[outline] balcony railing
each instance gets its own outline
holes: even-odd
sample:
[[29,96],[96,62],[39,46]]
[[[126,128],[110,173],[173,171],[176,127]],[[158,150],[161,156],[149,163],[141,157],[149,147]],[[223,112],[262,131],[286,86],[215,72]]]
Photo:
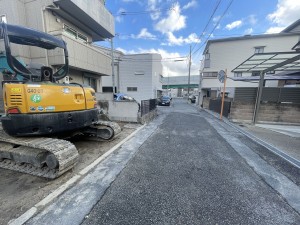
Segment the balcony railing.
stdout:
[[55,11],[57,14],[66,19],[79,28],[84,31],[88,34],[92,36],[93,41],[99,41],[104,39],[113,37],[115,35],[114,24],[114,19],[111,13],[106,9],[104,4],[101,1],[97,0],[81,1],[83,0],[53,0],[54,3],[60,7],[56,8],[52,7],[48,7],[48,9]]
[[[101,75],[111,75],[112,73],[111,63],[111,59],[108,55],[89,45],[84,43],[79,40],[74,39],[62,33],[55,36],[64,40],[67,44],[68,51],[69,55],[69,63],[70,67],[73,67],[83,71],[87,71]],[[48,52],[48,56],[49,64],[53,66],[63,64],[64,60],[64,55],[62,49],[56,49]]]

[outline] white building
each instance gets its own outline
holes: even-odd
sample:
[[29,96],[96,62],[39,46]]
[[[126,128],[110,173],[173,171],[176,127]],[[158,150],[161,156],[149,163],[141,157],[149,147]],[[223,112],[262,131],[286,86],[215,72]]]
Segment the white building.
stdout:
[[[98,92],[102,92],[102,87],[101,76],[111,76],[112,72],[111,61],[111,57],[94,47],[91,43],[113,37],[115,33],[114,26],[114,19],[111,13],[106,9],[104,0],[91,0],[87,1],[73,0],[0,0],[0,19],[10,24],[20,25],[48,33],[64,40],[67,44],[69,55],[70,74],[71,82],[75,82],[92,86]],[[47,66],[51,66],[54,70],[59,67],[64,63],[64,56],[60,50],[48,51],[35,47],[21,46],[16,45],[12,48],[14,56],[28,64],[33,63],[38,63]]]
[[[241,37],[237,37],[221,39],[209,40],[203,53],[204,57],[201,67],[200,72],[202,76],[200,83],[201,90],[200,95],[200,103],[201,105],[202,96],[211,97],[215,97],[219,96],[223,88],[223,84],[218,80],[217,75],[220,70],[227,70],[227,77],[256,76],[260,74],[238,73],[230,72],[235,68],[255,53],[272,52],[286,52],[291,51],[300,38],[300,20],[298,20],[280,33],[276,34],[253,35],[246,35]],[[227,79],[226,91],[229,97],[233,97],[235,87],[258,87],[257,83],[244,82],[240,81],[234,81],[230,79]],[[266,86],[278,86],[277,80],[272,82],[266,83]]]
[[[156,98],[160,97],[162,93],[162,68],[161,59],[162,59],[160,54],[154,54],[150,53],[140,54],[124,55],[119,51],[114,52],[115,64],[115,73],[114,77],[115,89],[116,92],[125,93],[132,97],[138,101]],[[112,86],[113,79],[110,77],[103,77],[103,92],[112,92]]]

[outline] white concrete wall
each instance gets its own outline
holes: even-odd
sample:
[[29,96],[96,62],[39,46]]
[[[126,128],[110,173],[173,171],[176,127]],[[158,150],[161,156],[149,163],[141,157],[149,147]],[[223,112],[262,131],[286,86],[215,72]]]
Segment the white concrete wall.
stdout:
[[114,102],[112,93],[96,93],[96,97],[98,102],[98,106],[102,111],[105,115],[107,115],[110,120],[128,122],[139,122],[139,106],[137,102],[133,101],[115,101]]
[[[134,98],[139,102],[142,100],[148,100],[146,99],[156,98],[156,93],[155,95],[156,90],[161,90],[161,86],[159,80],[159,75],[162,74],[162,68],[159,62],[154,62],[152,57],[156,57],[155,61],[160,57],[156,54],[138,54],[134,55],[125,55],[119,63],[120,67],[120,92],[125,93]],[[129,87],[137,87],[137,91],[127,91]]]
[[133,122],[138,122],[139,120],[139,107],[137,103],[136,102],[124,101],[109,101],[108,117],[112,120],[116,121]]
[[152,61],[153,59],[152,66],[152,86],[153,94],[151,98],[155,98],[159,97],[158,94],[158,92],[162,92],[162,83],[161,79],[162,71],[162,67],[161,60],[162,58],[160,54],[152,54]]

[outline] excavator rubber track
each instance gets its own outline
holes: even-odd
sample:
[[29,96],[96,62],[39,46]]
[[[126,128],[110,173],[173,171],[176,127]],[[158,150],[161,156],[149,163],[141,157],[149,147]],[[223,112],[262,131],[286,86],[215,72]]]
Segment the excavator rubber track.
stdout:
[[53,179],[60,176],[67,171],[74,167],[74,166],[78,160],[79,155],[77,150],[75,146],[71,143],[69,141],[58,139],[42,137],[19,137],[17,138],[7,135],[1,127],[0,130],[0,153],[19,155],[23,153],[17,148],[21,148],[25,149],[24,157],[28,157],[27,152],[33,152],[33,157],[37,157],[39,152],[46,152],[53,157],[53,155],[58,163],[58,167],[52,169],[44,165],[40,167],[27,163],[21,162],[17,162],[13,160],[9,159],[0,158],[0,167],[6,169],[12,170],[37,176],[42,177]]
[[105,121],[99,120],[92,125],[87,128],[82,132],[88,140],[99,141],[105,141],[110,140],[118,135],[121,131],[121,127],[117,123],[110,121]]

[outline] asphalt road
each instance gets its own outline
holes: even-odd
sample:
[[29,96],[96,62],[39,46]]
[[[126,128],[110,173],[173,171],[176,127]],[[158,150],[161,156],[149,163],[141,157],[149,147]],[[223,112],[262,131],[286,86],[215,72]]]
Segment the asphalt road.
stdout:
[[236,131],[228,130],[226,126],[204,112],[200,112],[196,109],[182,100],[175,100],[171,107],[159,107],[160,115],[163,119],[153,133],[140,145],[138,150],[102,195],[82,223],[83,225],[100,224],[205,224],[300,224],[300,191],[299,186],[270,165],[251,149],[251,147],[259,148]]

